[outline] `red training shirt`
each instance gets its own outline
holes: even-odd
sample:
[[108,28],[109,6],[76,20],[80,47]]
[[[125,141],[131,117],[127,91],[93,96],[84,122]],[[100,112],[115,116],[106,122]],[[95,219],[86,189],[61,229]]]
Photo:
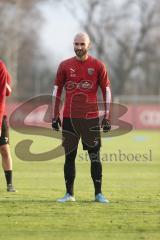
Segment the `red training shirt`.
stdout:
[[63,88],[64,87],[66,91],[65,101],[64,104],[63,117],[80,118],[95,118],[99,116],[98,110],[97,95],[98,85],[101,88],[103,96],[104,104],[106,101],[106,87],[110,87],[110,83],[105,65],[99,60],[88,55],[88,58],[84,61],[80,61],[73,57],[62,62],[59,66],[56,77],[55,82],[53,96],[55,97],[54,110],[53,108],[54,113],[54,117],[59,116],[59,110],[60,100]]

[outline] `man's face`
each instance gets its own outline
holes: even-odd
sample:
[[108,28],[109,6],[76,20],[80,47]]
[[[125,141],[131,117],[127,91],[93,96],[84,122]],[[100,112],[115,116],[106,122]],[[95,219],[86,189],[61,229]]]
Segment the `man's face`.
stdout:
[[74,50],[76,54],[77,57],[81,59],[82,58],[86,56],[87,55],[90,44],[89,39],[84,36],[77,36],[76,38],[75,36],[74,43]]

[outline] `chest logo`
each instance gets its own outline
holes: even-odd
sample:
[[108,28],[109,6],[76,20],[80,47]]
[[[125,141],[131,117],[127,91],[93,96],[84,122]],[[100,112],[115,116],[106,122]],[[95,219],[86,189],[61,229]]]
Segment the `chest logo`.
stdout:
[[70,77],[76,77],[76,73],[75,69],[71,68],[70,69]]
[[95,70],[94,68],[88,68],[88,73],[89,75],[93,75]]

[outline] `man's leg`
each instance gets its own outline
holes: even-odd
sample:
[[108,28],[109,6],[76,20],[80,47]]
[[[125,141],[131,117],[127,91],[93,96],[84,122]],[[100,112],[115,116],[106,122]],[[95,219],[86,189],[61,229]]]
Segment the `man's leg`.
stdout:
[[5,145],[0,146],[0,151],[2,158],[2,165],[5,175],[7,187],[7,191],[10,192],[14,192],[16,191],[13,186],[12,183],[12,159],[10,151],[9,144],[5,144]]
[[94,184],[95,190],[95,195],[99,193],[101,193],[102,175],[102,165],[100,159],[100,153],[101,141],[100,134],[99,119],[97,118],[93,118],[95,119],[86,119],[82,121],[81,131],[82,133],[82,138],[83,148],[84,150],[88,150],[89,158],[90,156],[91,166],[91,176]]
[[76,173],[75,164],[75,160],[77,153],[77,147],[76,149],[71,152],[72,153],[67,153],[65,157],[64,171],[64,175],[66,187],[66,192],[73,196],[74,194],[74,182]]
[[2,126],[2,130],[0,138],[0,151],[2,158],[2,165],[5,175],[7,186],[7,191],[11,192],[15,192],[16,190],[13,188],[12,183],[12,159],[10,151],[9,142],[9,130],[7,122],[7,117],[5,116],[3,117]]
[[74,183],[76,171],[75,168],[75,160],[77,153],[78,144],[79,140],[79,136],[78,136],[72,121],[73,120],[69,118],[65,118],[64,117],[62,126],[63,130],[62,132],[63,138],[63,142],[62,144],[65,150],[65,156],[64,171],[64,175],[66,187],[66,195],[62,198],[58,199],[58,202],[64,202],[71,201],[75,201],[74,194]]
[[100,151],[98,150],[89,150],[88,152],[91,162],[91,175],[94,185],[95,191],[95,195],[99,194],[100,193],[101,193],[102,177],[102,165],[100,159]]
[[12,159],[10,151],[9,144],[5,144],[5,145],[0,146],[0,151],[2,158],[2,166],[5,174],[7,185],[10,184],[12,184]]
[[74,192],[74,188],[75,172],[75,160],[77,152],[77,149],[75,149],[75,150],[69,153],[68,154],[68,150],[65,155],[64,173],[64,174],[66,189],[66,193],[64,197],[58,199],[57,201],[62,203],[70,201],[73,202],[75,202]]
[[109,200],[103,195],[101,190],[102,182],[102,165],[100,159],[100,151],[98,150],[88,150],[89,155],[91,162],[91,177],[92,177],[95,189],[95,200],[96,202],[105,203],[109,203]]

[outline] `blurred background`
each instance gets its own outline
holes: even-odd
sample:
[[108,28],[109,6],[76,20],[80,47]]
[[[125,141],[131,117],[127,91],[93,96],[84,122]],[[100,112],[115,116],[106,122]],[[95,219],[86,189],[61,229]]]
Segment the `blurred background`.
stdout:
[[150,1],[146,0],[69,0],[0,0],[0,57],[6,64],[12,76],[13,82],[13,93],[9,103],[17,103],[22,102],[32,97],[42,94],[51,94],[53,82],[58,65],[61,61],[74,55],[73,48],[73,38],[76,33],[80,31],[86,31],[90,36],[92,43],[91,54],[97,57],[105,62],[107,67],[112,84],[113,102],[124,104],[128,107],[128,113],[124,116],[127,121],[134,123],[135,128],[160,128],[160,21],[160,1],[154,0]]

